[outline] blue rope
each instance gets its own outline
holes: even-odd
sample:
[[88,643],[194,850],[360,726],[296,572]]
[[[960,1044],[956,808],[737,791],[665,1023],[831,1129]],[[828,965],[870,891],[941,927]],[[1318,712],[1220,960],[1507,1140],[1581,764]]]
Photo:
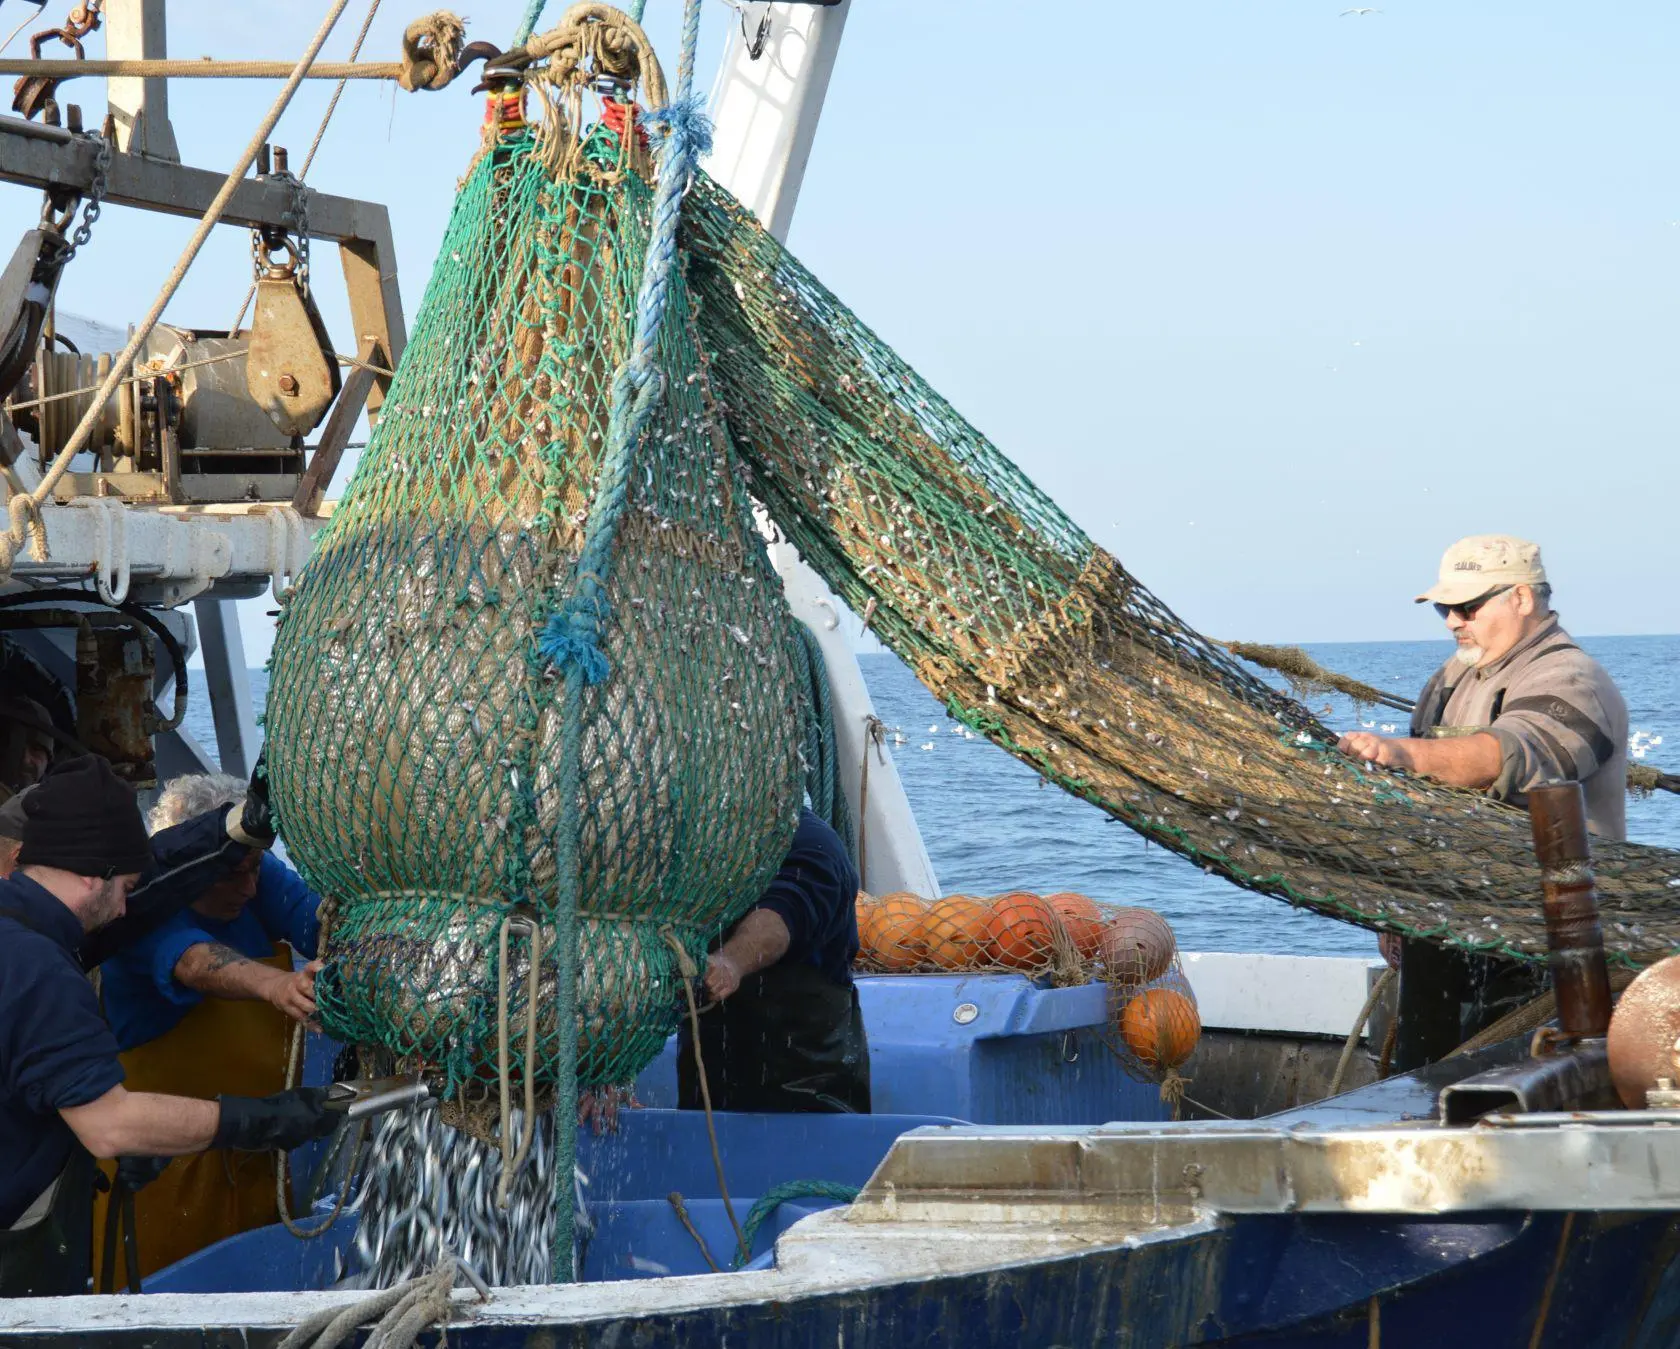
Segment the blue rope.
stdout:
[[682,202],[700,156],[710,148],[710,125],[692,88],[700,15],[700,0],[686,0],[677,94],[670,104],[650,112],[645,122],[657,140],[660,156],[650,235],[638,301],[637,321],[630,359],[614,376],[607,443],[576,569],[576,586],[557,612],[549,617],[539,640],[542,653],[568,678],[591,686],[610,676],[610,664],[599,648],[602,625],[610,617],[605,578],[610,569],[617,529],[626,507],[634,453],[665,385],[657,360],[657,349],[678,258],[677,238]]
[[530,0],[514,36],[510,49],[522,47],[529,38],[544,8],[545,0]]
[[745,1251],[738,1253],[731,1267],[738,1269],[748,1261],[753,1244],[761,1226],[782,1203],[801,1198],[819,1198],[849,1204],[854,1201],[860,1192],[859,1187],[818,1180],[798,1180],[784,1183],[771,1188],[751,1208],[742,1229],[742,1241]]
[[[555,913],[558,1044],[555,1070],[561,1093],[556,1105],[555,1229],[550,1253],[553,1280],[567,1283],[575,1277],[575,1215],[577,1023],[577,918],[581,897],[578,825],[582,788],[580,760],[585,688],[606,680],[611,666],[600,648],[601,627],[610,614],[605,579],[611,567],[617,528],[626,508],[634,454],[665,385],[657,360],[658,343],[678,262],[677,236],[682,198],[693,176],[697,159],[709,146],[710,130],[691,93],[701,0],[687,0],[677,96],[669,106],[654,110],[646,121],[660,133],[661,154],[631,355],[613,379],[607,441],[570,596],[547,621],[538,643],[539,651],[565,678],[562,733],[556,788],[563,807],[555,841],[557,876]],[[521,43],[541,10],[543,0],[531,0]]]

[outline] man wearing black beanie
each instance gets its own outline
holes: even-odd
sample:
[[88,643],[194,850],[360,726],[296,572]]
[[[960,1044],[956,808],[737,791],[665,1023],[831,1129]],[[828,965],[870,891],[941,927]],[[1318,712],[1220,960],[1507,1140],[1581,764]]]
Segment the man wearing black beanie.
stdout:
[[[323,1108],[324,1090],[307,1088],[263,1098],[222,1097],[215,1101],[126,1091],[115,1042],[80,963],[89,935],[123,918],[130,892],[156,861],[133,794],[102,757],[85,756],[58,763],[28,796],[18,870],[0,881],[0,1155],[8,1164],[0,1170],[0,1296],[38,1296],[84,1292],[91,1263],[91,1200],[95,1157],[171,1157],[214,1147],[253,1150],[287,1149],[330,1132],[334,1118]],[[273,833],[250,803],[226,825],[260,847]]]

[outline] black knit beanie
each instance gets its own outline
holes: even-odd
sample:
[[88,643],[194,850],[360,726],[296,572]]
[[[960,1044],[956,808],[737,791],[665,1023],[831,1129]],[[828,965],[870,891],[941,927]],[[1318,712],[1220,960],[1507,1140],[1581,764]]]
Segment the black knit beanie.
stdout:
[[53,867],[84,876],[103,877],[142,872],[152,863],[151,847],[133,790],[117,777],[105,757],[86,755],[60,761],[29,793],[24,802],[25,821],[18,865]]

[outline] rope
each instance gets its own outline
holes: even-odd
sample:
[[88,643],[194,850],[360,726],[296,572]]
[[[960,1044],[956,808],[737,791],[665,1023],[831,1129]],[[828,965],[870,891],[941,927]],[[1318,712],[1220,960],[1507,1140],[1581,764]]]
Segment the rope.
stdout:
[[[559,611],[550,615],[537,646],[541,657],[556,666],[566,681],[557,787],[559,800],[566,803],[556,835],[559,1056],[557,1072],[560,1094],[556,1126],[557,1176],[571,1176],[576,1160],[576,919],[580,897],[578,830],[584,690],[608,678],[611,667],[599,648],[601,625],[609,613],[604,579],[611,565],[617,528],[627,506],[629,477],[636,449],[664,384],[655,357],[677,261],[676,241],[682,199],[692,177],[697,157],[709,144],[709,130],[692,100],[692,80],[699,21],[699,0],[687,0],[678,100],[650,115],[649,125],[665,129],[631,358],[614,376],[607,443],[575,573],[575,586]],[[556,1280],[569,1279],[573,1266],[575,1216],[569,1187],[557,1195],[552,1261]],[[518,37],[523,44],[541,11],[541,0],[532,0]]]
[[363,1349],[409,1349],[425,1329],[448,1321],[453,1311],[452,1290],[458,1273],[466,1275],[483,1303],[489,1301],[489,1290],[470,1267],[447,1251],[431,1271],[344,1308],[326,1308],[303,1320],[280,1343],[277,1349],[333,1349],[353,1338],[358,1328],[370,1321],[375,1322]]
[[868,811],[868,795],[870,752],[872,747],[881,762],[885,765],[885,724],[877,715],[869,714],[865,721],[865,734],[860,779],[860,796],[858,830],[858,869],[860,884],[867,890],[866,851]]
[[[120,384],[127,385],[164,375],[175,374],[232,360],[245,359],[248,355],[247,350],[237,350],[124,377]],[[0,403],[6,411],[20,411],[98,392],[99,385],[88,385],[24,401]],[[391,370],[336,353],[332,359],[342,366],[367,370],[374,374],[389,378],[395,373]],[[245,312],[243,307],[233,326],[235,331]],[[254,287],[247,293],[246,308],[255,292]]]
[[686,1207],[686,1201],[680,1192],[672,1191],[668,1196],[668,1200],[678,1220],[694,1241],[711,1272],[721,1272],[703,1236],[694,1225]]
[[698,1008],[692,986],[699,973],[693,959],[668,926],[661,930],[661,937],[676,954],[689,1016],[694,1059],[713,1161],[721,1198],[737,1239],[738,1259],[745,1262],[750,1245],[736,1216],[728,1188],[715,1128],[711,1098],[701,1045]]
[[796,652],[802,683],[806,689],[805,710],[806,789],[813,811],[836,831],[861,871],[861,849],[854,844],[854,833],[841,772],[835,735],[832,691],[820,642],[809,626],[799,623],[795,625],[800,640]]
[[671,102],[647,114],[646,125],[660,134],[661,150],[649,242],[643,273],[631,356],[613,379],[608,440],[575,573],[576,585],[559,611],[549,617],[541,638],[541,652],[563,672],[589,685],[605,681],[611,666],[599,647],[601,626],[610,613],[604,578],[610,569],[617,530],[628,503],[628,487],[635,451],[664,387],[656,356],[673,274],[678,270],[677,237],[682,200],[693,176],[697,159],[710,147],[710,128],[692,89],[700,9],[699,0],[687,0],[676,95]]
[[[9,577],[17,551],[31,535],[32,518],[42,503],[48,501],[76,455],[85,447],[105,405],[155,327],[203,245],[281,117],[347,5],[348,0],[335,0],[271,107],[206,211],[151,307],[132,334],[66,444],[35,488],[27,496],[13,496],[8,504],[9,527],[0,538],[0,577]],[[36,561],[47,561],[45,529],[34,536]]]
[[[298,174],[298,181],[300,185],[307,175],[348,82],[348,78],[342,78],[334,91]],[[372,0],[349,54],[350,63],[356,61],[382,0]],[[229,328],[230,338],[237,332],[256,293],[256,283],[254,279],[249,286],[236,318]]]
[[525,1052],[522,1065],[524,1081],[524,1111],[521,1137],[516,1149],[511,1142],[509,1096],[510,1092],[510,1063],[507,972],[509,925],[517,920],[510,915],[504,918],[499,929],[498,997],[497,1010],[500,1132],[499,1139],[503,1155],[503,1165],[497,1188],[496,1205],[505,1212],[509,1206],[509,1190],[514,1176],[524,1163],[535,1134],[535,1072],[538,1028],[538,1001],[542,939],[540,923],[530,922],[530,949],[528,963],[526,1003]]
[[[1402,696],[1385,692],[1345,675],[1325,669],[1299,647],[1268,645],[1234,641],[1222,643],[1232,653],[1259,666],[1281,673],[1299,696],[1311,691],[1343,694],[1357,704],[1378,704],[1409,715],[1415,708],[1415,701]],[[1658,790],[1680,794],[1680,775],[1667,774],[1653,765],[1630,763],[1627,767],[1626,789],[1631,793],[1645,797]]]
[[733,1268],[739,1269],[746,1261],[761,1226],[782,1203],[801,1198],[816,1198],[851,1204],[860,1192],[859,1187],[820,1180],[794,1180],[773,1187],[754,1203],[745,1222],[742,1237],[745,1249],[733,1264]]
[[[1475,1051],[1519,1034],[1530,1032],[1552,1020],[1556,1014],[1555,991],[1548,989],[1533,1000],[1516,1008],[1481,1030],[1443,1057],[1448,1058]],[[1636,972],[1618,968],[1610,970],[1609,980],[1612,991],[1619,994],[1633,981]]]
[[[276,1196],[277,1210],[283,1224],[290,1235],[299,1240],[313,1240],[325,1234],[336,1222],[343,1212],[353,1185],[355,1168],[368,1131],[368,1119],[358,1121],[356,1134],[349,1152],[350,1162],[339,1188],[331,1211],[313,1228],[297,1222],[292,1214],[289,1174],[289,1157],[286,1151],[276,1149]],[[283,1089],[289,1091],[298,1087],[303,1041],[305,1032],[303,1023],[299,1022],[292,1027]],[[317,951],[325,952],[334,914],[331,899],[322,901],[318,915]]]
[[[442,10],[411,23],[405,33],[401,60],[358,63],[355,50],[348,61],[318,63],[302,78],[340,81],[371,80],[396,82],[409,91],[442,90],[459,74],[455,62],[465,30],[459,18]],[[42,77],[60,81],[79,76],[197,79],[288,78],[295,66],[285,61],[216,61],[208,59],[120,59],[52,60],[8,58],[0,60],[0,74],[29,78]]]
[[1373,1011],[1396,977],[1396,970],[1386,967],[1368,992],[1367,997],[1345,1042],[1327,1093],[1327,1098],[1338,1095],[1347,1069],[1351,1062],[1356,1046]]
[[523,46],[529,39],[544,8],[545,0],[530,0],[516,30],[510,49]]
[[1560,1230],[1558,1244],[1538,1306],[1536,1320],[1529,1342],[1529,1349],[1540,1349],[1543,1339],[1555,1290],[1565,1259],[1576,1215],[1573,1211],[1565,1214]]
[[[348,83],[348,79],[341,79],[332,95],[298,174],[300,181],[306,178],[317,152]],[[372,0],[349,53],[349,62],[356,62],[382,0]]]

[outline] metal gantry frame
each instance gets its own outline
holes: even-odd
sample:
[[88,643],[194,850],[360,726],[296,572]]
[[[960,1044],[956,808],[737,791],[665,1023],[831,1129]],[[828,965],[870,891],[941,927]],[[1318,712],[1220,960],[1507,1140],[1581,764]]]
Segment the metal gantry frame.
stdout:
[[[252,596],[300,565],[329,479],[361,409],[377,414],[391,379],[366,367],[394,370],[406,340],[389,212],[384,205],[305,189],[311,237],[337,244],[354,330],[354,349],[364,366],[354,371],[323,431],[295,503],[304,521],[287,505],[211,507],[116,507],[109,499],[66,502],[42,508],[55,568],[98,575],[112,566],[108,539],[120,528],[124,544],[123,582],[131,575],[167,608],[192,599],[223,770],[244,775],[255,761],[258,745],[236,600]],[[223,175],[179,164],[162,80],[112,78],[108,88],[115,138],[103,201],[168,214],[199,218],[221,187]],[[84,195],[92,186],[96,148],[89,137],[15,117],[0,117],[0,181],[39,189],[66,188]],[[163,56],[163,0],[111,0],[106,15],[113,54],[144,57]],[[243,228],[284,227],[295,202],[293,187],[255,177],[240,183],[221,222]],[[184,728],[159,745],[159,769],[179,772],[209,765]]]

